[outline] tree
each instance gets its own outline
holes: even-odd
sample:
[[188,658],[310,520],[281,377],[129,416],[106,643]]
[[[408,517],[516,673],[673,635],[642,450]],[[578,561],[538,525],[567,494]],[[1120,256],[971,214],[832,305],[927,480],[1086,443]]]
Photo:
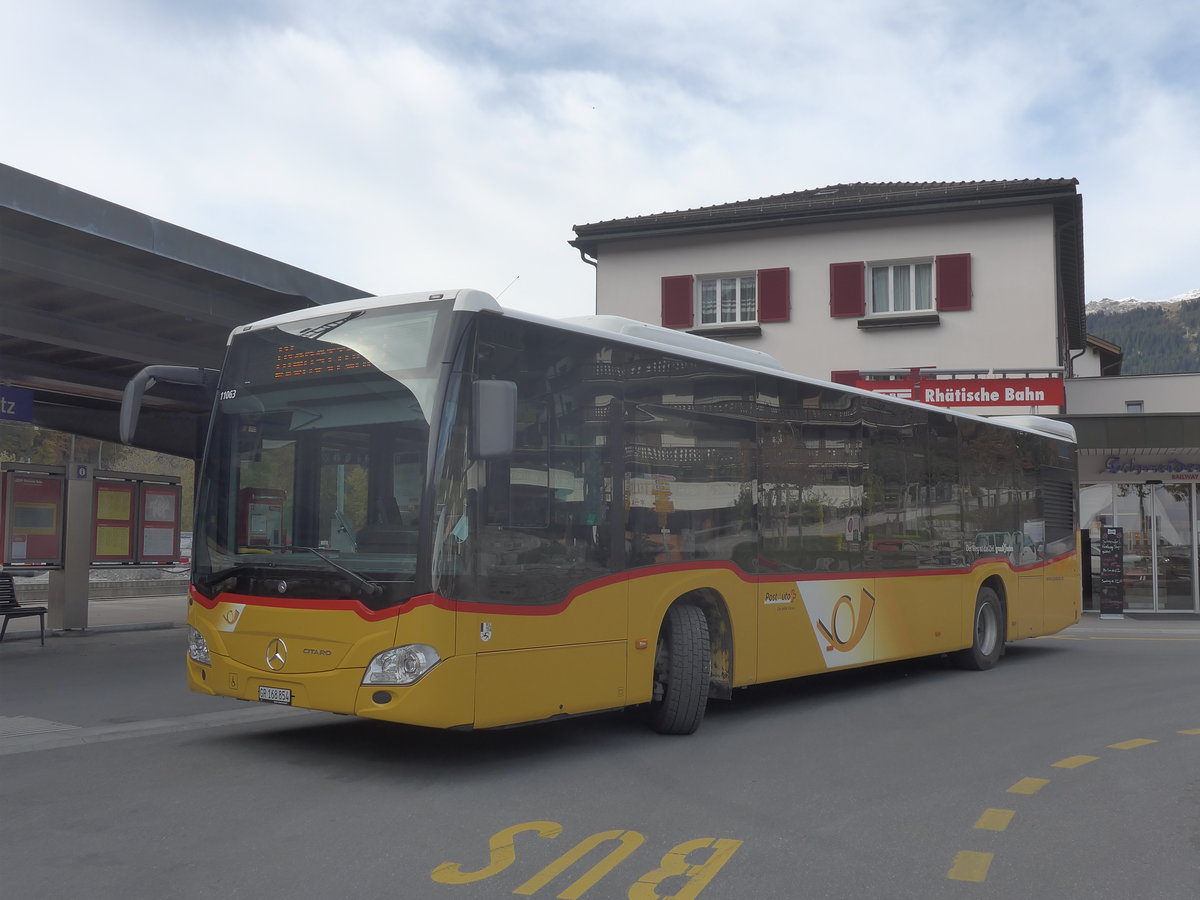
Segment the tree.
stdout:
[[60,466],[87,465],[93,469],[152,475],[167,475],[179,477],[182,489],[181,526],[184,531],[192,529],[194,462],[189,459],[68,434],[27,424],[0,424],[0,462],[9,462]]

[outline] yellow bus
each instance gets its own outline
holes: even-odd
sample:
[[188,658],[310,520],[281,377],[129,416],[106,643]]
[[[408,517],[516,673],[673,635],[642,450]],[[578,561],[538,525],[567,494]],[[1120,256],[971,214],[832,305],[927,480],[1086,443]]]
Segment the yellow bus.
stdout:
[[[193,691],[439,728],[492,728],[636,706],[660,733],[692,733],[710,701],[752,684],[941,653],[965,668],[990,669],[1008,641],[1055,632],[1080,620],[1074,433],[1068,425],[1031,416],[984,419],[796,376],[762,353],[625,319],[601,316],[559,321],[501,308],[487,293],[464,290],[359,300],[304,310],[240,327],[230,337],[199,477],[188,620],[187,676]],[[155,366],[128,390],[122,431],[134,428],[141,391],[156,380],[210,382],[208,375]]]

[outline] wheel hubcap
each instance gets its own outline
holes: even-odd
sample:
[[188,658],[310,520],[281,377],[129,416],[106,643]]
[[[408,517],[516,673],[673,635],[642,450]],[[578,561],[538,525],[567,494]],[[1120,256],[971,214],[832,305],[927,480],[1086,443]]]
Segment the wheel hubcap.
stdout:
[[980,608],[977,620],[977,643],[981,652],[989,656],[994,651],[998,636],[998,627],[994,608],[990,604],[985,604]]

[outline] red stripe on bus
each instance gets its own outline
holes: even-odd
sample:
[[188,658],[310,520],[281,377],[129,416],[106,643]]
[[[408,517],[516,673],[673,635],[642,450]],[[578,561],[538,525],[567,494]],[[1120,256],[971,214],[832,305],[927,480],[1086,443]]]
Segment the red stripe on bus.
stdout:
[[402,606],[381,610],[373,610],[353,598],[317,600],[298,602],[293,599],[229,593],[222,593],[216,598],[209,599],[193,587],[189,590],[190,598],[207,609],[213,609],[221,603],[230,603],[271,608],[352,612],[366,621],[381,621],[406,613],[423,606],[435,606],[450,611],[454,611],[454,603],[438,594],[430,593],[413,597]]
[[373,610],[353,598],[306,601],[301,604],[292,599],[225,593],[218,599],[209,599],[192,587],[189,592],[192,600],[209,610],[224,602],[272,608],[352,612],[367,621],[375,622],[402,615],[425,606],[433,606],[446,611],[515,616],[544,616],[561,614],[580,596],[613,584],[676,572],[692,572],[706,570],[727,570],[746,584],[794,583],[857,579],[928,577],[965,575],[984,565],[1003,563],[1015,574],[1035,571],[1074,557],[1076,552],[1071,551],[1047,560],[1016,567],[1004,557],[985,558],[963,567],[917,570],[840,571],[816,573],[796,571],[773,574],[749,574],[729,561],[702,561],[673,563],[637,569],[602,577],[573,588],[561,602],[540,606],[531,606],[452,600],[436,593],[415,596],[400,606],[382,610]]

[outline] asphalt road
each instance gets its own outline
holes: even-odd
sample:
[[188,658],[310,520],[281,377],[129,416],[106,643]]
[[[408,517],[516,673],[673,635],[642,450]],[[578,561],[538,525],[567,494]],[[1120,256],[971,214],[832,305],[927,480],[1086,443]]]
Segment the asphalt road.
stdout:
[[1200,895],[1200,632],[1196,625],[1124,629],[1097,627],[1094,621],[1056,637],[1019,642],[990,673],[960,672],[935,659],[841,673],[738,692],[734,702],[715,704],[697,735],[656,736],[625,715],[606,715],[500,732],[442,733],[192,695],[183,688],[181,630],[96,634],[0,644],[0,896],[18,898],[367,897],[467,900],[502,897],[665,898],[1193,898]]

